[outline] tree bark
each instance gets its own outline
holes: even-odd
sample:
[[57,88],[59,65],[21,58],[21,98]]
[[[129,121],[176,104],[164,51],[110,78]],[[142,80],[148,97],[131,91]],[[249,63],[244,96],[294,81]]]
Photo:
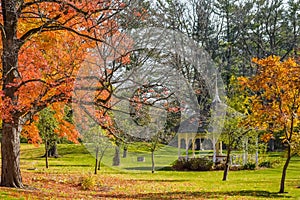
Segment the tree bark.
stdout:
[[48,161],[49,148],[48,147],[48,142],[46,139],[45,144],[45,156],[46,168],[48,169],[49,168]]
[[151,155],[152,169],[152,173],[156,172],[155,171],[155,164],[154,155],[154,151],[151,151]]
[[10,109],[8,114],[2,118],[3,122],[1,149],[2,161],[1,184],[3,186],[10,187],[23,188],[23,187],[20,169],[20,141],[19,137],[21,130],[20,121],[22,113],[17,112],[13,107],[17,105],[18,97],[15,92],[17,88],[11,84],[19,78],[18,65],[18,58],[19,50],[21,45],[17,38],[17,24],[19,16],[17,9],[19,1],[6,0],[2,0],[1,3],[3,19],[3,26],[1,30],[2,46],[2,79],[3,77],[2,88],[3,94],[2,98],[3,102],[7,102],[7,109]]
[[98,160],[99,147],[97,145],[95,152],[96,150],[95,159],[96,159],[95,162],[95,167],[94,174],[97,174]]
[[102,169],[101,168],[101,162],[104,156],[105,152],[108,147],[108,145],[104,147],[100,152],[100,154],[98,164],[98,170]]
[[223,179],[221,180],[226,181],[227,179],[229,168],[229,163],[230,157],[231,149],[232,148],[228,147],[226,159],[225,166],[223,174]]
[[128,152],[126,145],[123,150],[123,158],[126,158],[127,156],[127,150]]
[[57,143],[55,140],[52,145],[50,147],[48,151],[48,155],[51,157],[58,158],[59,156],[57,148]]
[[283,168],[281,180],[279,193],[284,193],[285,187],[285,183],[286,173],[291,157],[291,147],[289,143],[288,145],[287,154],[287,158]]
[[113,166],[119,166],[120,164],[120,149],[118,145],[115,147],[115,154],[113,158]]
[[24,187],[22,181],[21,173],[20,168],[20,136],[19,138],[20,133],[18,129],[15,124],[11,123],[7,123],[3,122],[2,133],[1,151],[2,157],[2,165],[1,182],[1,186],[9,187],[22,188]]
[[[59,156],[57,148],[57,142],[55,141],[56,142],[51,143],[53,142],[48,142],[48,153],[48,157],[51,157],[58,158]],[[46,151],[45,154],[41,157],[46,157],[46,153],[47,153]]]
[[101,157],[98,162],[98,170],[101,170]]

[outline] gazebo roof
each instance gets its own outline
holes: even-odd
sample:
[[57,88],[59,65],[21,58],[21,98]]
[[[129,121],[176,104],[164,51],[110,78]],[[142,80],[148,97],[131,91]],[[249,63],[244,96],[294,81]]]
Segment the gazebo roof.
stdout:
[[[207,131],[211,131],[212,127],[208,125],[210,124],[210,120],[209,122],[210,117],[206,115],[195,114],[190,117],[182,122],[176,128],[175,126],[175,131],[178,133],[207,133]],[[215,93],[214,98],[212,101],[211,107],[211,111],[215,114],[220,112],[222,116],[222,114],[226,106],[221,100],[219,94],[217,81],[217,77],[216,79],[215,86]]]
[[206,117],[197,115],[194,115],[192,116],[180,123],[181,124],[175,127],[175,132],[180,133],[206,133],[207,131],[209,122],[207,121]]

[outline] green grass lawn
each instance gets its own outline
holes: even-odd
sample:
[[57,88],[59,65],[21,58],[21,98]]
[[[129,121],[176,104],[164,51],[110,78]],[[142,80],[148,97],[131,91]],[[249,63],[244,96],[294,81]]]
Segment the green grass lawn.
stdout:
[[[21,168],[24,179],[24,183],[36,189],[28,193],[25,189],[24,193],[14,189],[0,188],[0,199],[13,199],[17,198],[30,199],[40,199],[41,195],[45,199],[155,199],[300,199],[300,157],[293,157],[287,173],[286,186],[287,193],[283,194],[278,194],[282,165],[271,169],[262,169],[251,171],[233,171],[229,172],[228,182],[221,181],[223,171],[193,172],[157,171],[153,175],[149,169],[147,159],[141,168],[136,168],[136,160],[130,158],[137,156],[133,154],[129,154],[129,158],[121,160],[122,164],[120,170],[104,165],[97,175],[93,175],[94,169],[94,159],[83,145],[60,144],[58,150],[61,158],[49,158],[49,169],[45,169],[45,161],[42,157],[44,148],[42,146],[38,148],[27,144],[22,144],[21,149]],[[99,185],[98,189],[94,189],[89,191],[84,191],[78,187],[79,177],[88,176],[93,177]],[[130,162],[136,170],[124,170],[124,166],[130,166]],[[176,157],[178,152],[173,149],[165,149],[169,154],[174,151]],[[166,158],[162,156],[157,158],[158,163]],[[63,188],[70,188],[63,192],[57,192]],[[277,153],[276,157],[281,157]],[[109,165],[108,160],[105,164]]]

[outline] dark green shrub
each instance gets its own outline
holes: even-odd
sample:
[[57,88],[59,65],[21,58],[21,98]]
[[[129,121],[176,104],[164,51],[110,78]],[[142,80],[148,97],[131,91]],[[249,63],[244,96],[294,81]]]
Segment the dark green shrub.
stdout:
[[242,165],[233,165],[229,167],[230,172],[231,171],[235,171],[242,170],[244,169]]
[[254,163],[248,163],[244,165],[243,168],[245,170],[255,170],[256,166],[256,164]]
[[275,167],[279,165],[280,165],[281,161],[280,159],[276,159],[276,160],[271,161],[271,167]]
[[270,168],[271,166],[271,162],[269,161],[264,161],[260,163],[259,162],[259,167],[261,167]]
[[281,162],[280,159],[275,159],[277,160],[271,160],[273,161],[268,160],[264,161],[260,163],[259,162],[259,167],[270,168],[272,168],[278,166],[280,163]]
[[212,169],[213,163],[211,160],[205,157],[201,158],[193,158],[189,160],[189,162],[190,170],[195,171],[208,171]]
[[194,171],[208,171],[212,169],[213,163],[211,160],[205,157],[203,158],[193,158],[186,160],[182,158],[181,158],[175,161],[172,166],[173,169],[179,171],[189,171],[187,170]]
[[173,169],[177,171],[183,171],[188,169],[188,162],[183,158],[179,158],[179,159],[175,161],[172,165],[172,169]]
[[214,167],[214,170],[224,170],[225,168],[225,164],[223,163],[218,163],[220,164],[216,164]]

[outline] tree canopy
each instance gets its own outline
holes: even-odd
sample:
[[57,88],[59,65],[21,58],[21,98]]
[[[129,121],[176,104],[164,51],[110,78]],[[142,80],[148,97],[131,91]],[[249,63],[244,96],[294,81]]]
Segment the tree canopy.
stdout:
[[278,131],[282,132],[282,141],[287,147],[287,158],[283,169],[280,192],[284,192],[284,184],[287,168],[292,155],[297,151],[299,135],[298,129],[300,121],[299,122],[300,106],[300,79],[298,75],[300,72],[300,66],[292,57],[284,61],[280,61],[280,56],[269,56],[269,57],[262,59],[253,58],[253,62],[258,65],[257,75],[251,78],[240,77],[240,81],[248,91],[249,92],[250,108],[249,123],[256,129],[265,130],[267,135]]

